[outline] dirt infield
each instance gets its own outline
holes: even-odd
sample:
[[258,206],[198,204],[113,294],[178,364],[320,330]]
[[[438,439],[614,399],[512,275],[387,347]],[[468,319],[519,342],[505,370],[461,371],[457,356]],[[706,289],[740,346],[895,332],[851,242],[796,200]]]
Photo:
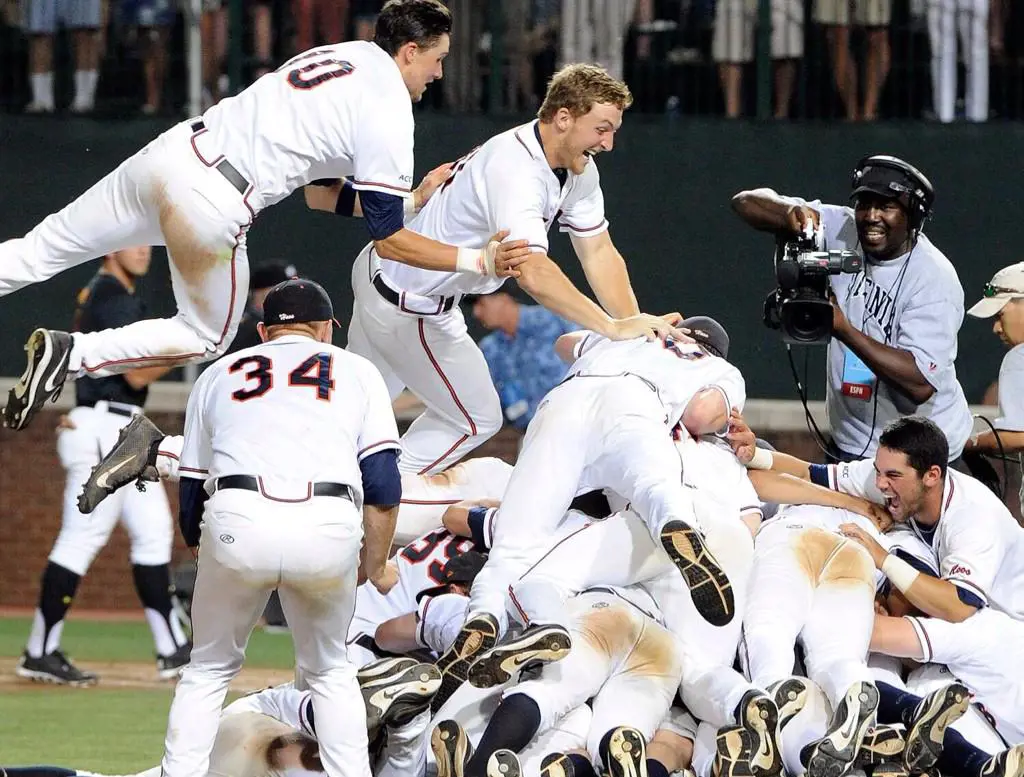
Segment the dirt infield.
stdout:
[[[109,689],[118,688],[151,690],[166,689],[171,690],[174,681],[161,681],[156,677],[155,663],[117,662],[80,662],[80,668],[97,673],[100,681],[94,687]],[[244,667],[230,686],[232,691],[246,692],[289,681],[293,676],[291,672],[285,670]],[[0,658],[0,693],[41,690],[56,687],[50,684],[35,682],[18,677],[15,673],[17,658]]]

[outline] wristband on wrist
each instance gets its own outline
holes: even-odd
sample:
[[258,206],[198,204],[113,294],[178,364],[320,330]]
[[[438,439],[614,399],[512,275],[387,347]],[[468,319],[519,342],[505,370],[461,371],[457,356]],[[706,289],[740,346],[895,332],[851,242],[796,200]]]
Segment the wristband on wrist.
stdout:
[[773,463],[773,456],[772,452],[764,448],[756,447],[752,459],[745,466],[750,469],[771,470]]
[[897,589],[904,593],[908,590],[921,573],[910,565],[910,564],[894,555],[889,553],[886,557],[881,567],[881,570]]
[[485,263],[483,253],[480,249],[462,248],[457,249],[456,266],[455,271],[480,275],[485,275]]
[[409,197],[403,199],[403,208],[405,216],[415,215],[418,211],[415,200],[416,196],[414,191]]

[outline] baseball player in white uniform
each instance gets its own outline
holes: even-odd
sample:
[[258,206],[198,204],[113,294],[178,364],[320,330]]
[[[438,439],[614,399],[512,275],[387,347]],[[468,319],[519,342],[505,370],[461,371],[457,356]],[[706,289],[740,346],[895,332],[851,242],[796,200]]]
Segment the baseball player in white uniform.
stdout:
[[273,288],[265,302],[260,345],[240,351],[203,372],[189,399],[179,481],[182,530],[189,541],[201,530],[198,571],[191,613],[195,642],[190,663],[183,672],[170,711],[162,770],[164,777],[189,777],[207,773],[217,720],[230,681],[242,665],[247,638],[276,587],[295,642],[297,673],[309,685],[320,733],[321,757],[329,777],[369,776],[366,732],[361,724],[365,711],[356,690],[355,667],[347,660],[345,638],[355,604],[357,576],[378,584],[385,574],[401,487],[397,466],[397,426],[380,374],[366,360],[330,345],[334,313],[324,289],[308,280],[290,280]]
[[[614,340],[654,333],[669,334],[672,330],[665,320],[640,314],[624,261],[610,239],[595,156],[613,149],[614,136],[632,99],[625,85],[594,65],[569,65],[553,77],[537,120],[496,135],[453,164],[448,178],[408,227],[438,241],[482,247],[498,229],[509,229],[509,239],[527,241],[531,257],[517,267],[519,286],[551,311]],[[489,294],[501,285],[503,278],[478,276],[393,260],[373,242],[358,255],[351,274],[355,301],[347,348],[370,359],[381,370],[393,399],[407,387],[427,405],[402,438],[402,472],[428,473],[442,470],[494,435],[504,422],[499,400],[481,350],[469,336],[457,301],[465,294]],[[557,222],[569,235],[599,304],[580,293],[548,255],[548,230]],[[341,207],[342,195],[333,193],[318,205],[330,211]]]
[[[966,312],[970,316],[983,319],[995,317],[992,330],[1010,349],[1003,359],[999,372],[998,387],[999,417],[993,421],[994,431],[988,430],[972,435],[965,447],[965,452],[975,452],[995,455],[1018,454],[1018,460],[1024,448],[1024,262],[1008,266],[998,271],[984,289],[982,299]],[[1022,514],[1024,514],[1024,477],[1019,494]]]
[[165,132],[62,210],[47,217],[24,237],[0,243],[0,297],[116,249],[138,244],[167,245],[178,313],[173,319],[151,320],[88,335],[36,329],[28,340],[28,367],[8,397],[4,422],[13,429],[23,429],[43,402],[57,395],[68,376],[103,376],[150,364],[172,365],[214,358],[228,350],[245,307],[248,282],[246,234],[257,214],[306,184],[325,177],[351,176],[350,186],[361,193],[361,209],[379,255],[439,271],[496,275],[506,265],[495,257],[499,250],[526,255],[525,243],[480,242],[477,248],[455,248],[403,228],[404,214],[411,195],[414,135],[412,102],[420,99],[427,85],[442,75],[442,61],[448,52],[451,15],[440,0],[391,0],[378,18],[375,41],[343,43],[306,51],[240,93]]

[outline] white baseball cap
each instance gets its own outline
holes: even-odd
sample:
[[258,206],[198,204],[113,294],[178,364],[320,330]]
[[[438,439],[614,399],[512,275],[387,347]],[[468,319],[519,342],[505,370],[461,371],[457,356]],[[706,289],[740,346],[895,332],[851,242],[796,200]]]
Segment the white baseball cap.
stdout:
[[968,315],[979,318],[989,318],[998,314],[1009,301],[1018,298],[1024,298],[1024,261],[1004,268],[997,272],[985,287],[983,293],[983,299],[977,303],[967,311]]

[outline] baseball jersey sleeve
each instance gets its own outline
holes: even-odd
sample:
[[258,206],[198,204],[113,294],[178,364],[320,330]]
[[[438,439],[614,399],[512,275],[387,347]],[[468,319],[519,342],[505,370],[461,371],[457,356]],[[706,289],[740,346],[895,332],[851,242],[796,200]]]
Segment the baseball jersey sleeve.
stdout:
[[953,664],[974,663],[975,655],[983,655],[987,652],[985,642],[991,638],[991,632],[978,621],[985,621],[980,611],[963,622],[954,623],[935,618],[911,616],[906,619],[913,625],[923,652],[923,663]]
[[353,187],[359,191],[372,191],[406,197],[411,195],[414,167],[414,127],[411,103],[405,107],[393,99],[368,100],[360,114],[354,151],[354,173],[352,179]]
[[1004,358],[999,373],[999,384],[998,389],[1000,414],[994,423],[995,428],[1003,431],[1024,431],[1024,345],[1018,345],[1009,351]]
[[576,237],[588,237],[596,235],[608,229],[609,225],[605,213],[603,193],[600,186],[600,179],[595,160],[590,159],[582,175],[577,178],[575,185],[563,204],[559,222],[561,231],[567,232]]
[[881,504],[885,501],[883,496],[876,486],[874,463],[872,459],[864,459],[856,461],[827,465],[828,485],[832,489],[863,498],[873,502]]
[[939,564],[941,577],[949,581],[970,596],[960,598],[969,604],[976,604],[972,599],[980,599],[983,606],[988,604],[988,592],[991,588],[996,574],[1002,564],[1005,550],[1000,541],[998,532],[993,530],[982,514],[977,514],[970,523],[952,532],[945,538],[944,551]]
[[494,231],[509,230],[508,240],[526,240],[533,251],[547,253],[549,245],[544,210],[546,195],[546,186],[533,169],[521,170],[506,169],[506,164],[504,160],[499,164],[493,158],[481,177],[486,190],[486,198],[490,228]]
[[209,426],[205,420],[206,406],[206,396],[217,368],[212,368],[201,375],[194,386],[187,403],[185,417],[184,440],[181,451],[178,470],[180,478],[189,478],[205,480],[208,474],[212,455],[212,445]]
[[454,642],[465,620],[469,604],[468,597],[457,594],[444,594],[434,597],[424,597],[418,606],[416,639],[420,645],[439,655],[443,654]]
[[377,369],[370,363],[364,360],[361,381],[366,393],[366,410],[358,438],[358,459],[361,461],[368,456],[386,449],[400,449],[399,435],[389,393],[383,378]]

